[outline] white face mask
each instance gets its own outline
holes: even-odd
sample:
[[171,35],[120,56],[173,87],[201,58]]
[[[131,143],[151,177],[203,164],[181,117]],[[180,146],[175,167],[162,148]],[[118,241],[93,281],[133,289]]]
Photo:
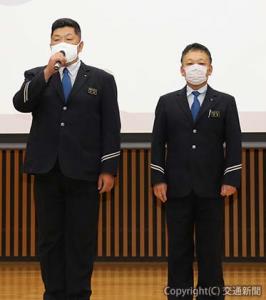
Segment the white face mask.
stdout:
[[53,45],[51,47],[51,51],[52,55],[61,51],[64,51],[66,60],[67,60],[67,63],[70,63],[74,61],[78,56],[78,48],[79,44],[77,45],[67,43],[63,42],[55,45]]
[[187,82],[194,85],[199,85],[207,81],[207,67],[202,65],[197,64],[193,64],[193,65],[185,67],[184,69],[185,71],[185,77]]

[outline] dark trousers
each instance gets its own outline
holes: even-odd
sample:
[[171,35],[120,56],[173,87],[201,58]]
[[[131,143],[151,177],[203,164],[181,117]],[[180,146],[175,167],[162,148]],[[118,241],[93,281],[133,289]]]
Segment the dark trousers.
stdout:
[[57,166],[50,172],[44,175],[35,175],[36,206],[39,240],[38,241],[38,252],[40,260],[42,277],[45,287],[44,300],[86,300],[90,299],[91,291],[91,277],[93,269],[93,261],[95,256],[97,231],[98,213],[98,196],[97,183],[67,178],[62,174]]
[[[215,198],[203,198],[199,197],[192,192],[188,197],[169,199],[166,203],[166,212],[169,242],[168,273],[168,283],[170,295],[168,297],[169,300],[179,299],[186,300],[193,300],[193,293],[197,292],[201,293],[197,298],[198,300],[223,299],[222,292],[224,284],[222,266],[223,232],[223,223],[224,203],[223,198],[219,197]],[[198,265],[198,290],[192,290],[194,285],[193,271],[194,249],[194,232],[195,238],[196,253]],[[175,290],[184,292],[182,295],[174,292]],[[207,293],[206,288],[212,288]]]

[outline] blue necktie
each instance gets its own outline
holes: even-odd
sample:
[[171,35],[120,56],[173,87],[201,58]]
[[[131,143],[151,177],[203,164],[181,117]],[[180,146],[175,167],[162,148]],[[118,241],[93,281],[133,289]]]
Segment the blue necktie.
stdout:
[[198,113],[200,109],[200,102],[198,98],[198,96],[201,94],[197,91],[193,91],[192,94],[194,95],[194,99],[193,103],[191,107],[191,111],[194,122],[195,121],[197,117]]
[[63,71],[63,75],[62,82],[64,94],[65,100],[66,103],[67,101],[67,100],[70,94],[72,87],[71,78],[70,80],[69,71],[66,67]]

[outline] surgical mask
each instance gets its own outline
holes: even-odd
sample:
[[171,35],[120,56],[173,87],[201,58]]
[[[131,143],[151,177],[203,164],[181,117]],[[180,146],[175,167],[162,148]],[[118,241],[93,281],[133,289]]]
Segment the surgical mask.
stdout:
[[207,81],[207,67],[202,65],[197,64],[193,64],[184,68],[185,72],[185,77],[187,82],[194,85],[199,85]]
[[60,43],[55,45],[52,45],[51,47],[51,51],[52,55],[61,51],[64,51],[65,55],[65,56],[67,63],[70,63],[74,61],[78,56],[78,48],[79,44],[77,45],[72,44],[63,42]]

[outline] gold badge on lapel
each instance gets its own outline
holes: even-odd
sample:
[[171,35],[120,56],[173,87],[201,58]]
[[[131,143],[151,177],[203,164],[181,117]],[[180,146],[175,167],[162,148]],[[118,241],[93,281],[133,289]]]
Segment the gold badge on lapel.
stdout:
[[209,113],[208,118],[220,118],[221,114],[220,115],[220,111],[215,111],[209,110]]
[[96,96],[98,91],[97,89],[89,87],[88,90],[88,94],[90,94]]

